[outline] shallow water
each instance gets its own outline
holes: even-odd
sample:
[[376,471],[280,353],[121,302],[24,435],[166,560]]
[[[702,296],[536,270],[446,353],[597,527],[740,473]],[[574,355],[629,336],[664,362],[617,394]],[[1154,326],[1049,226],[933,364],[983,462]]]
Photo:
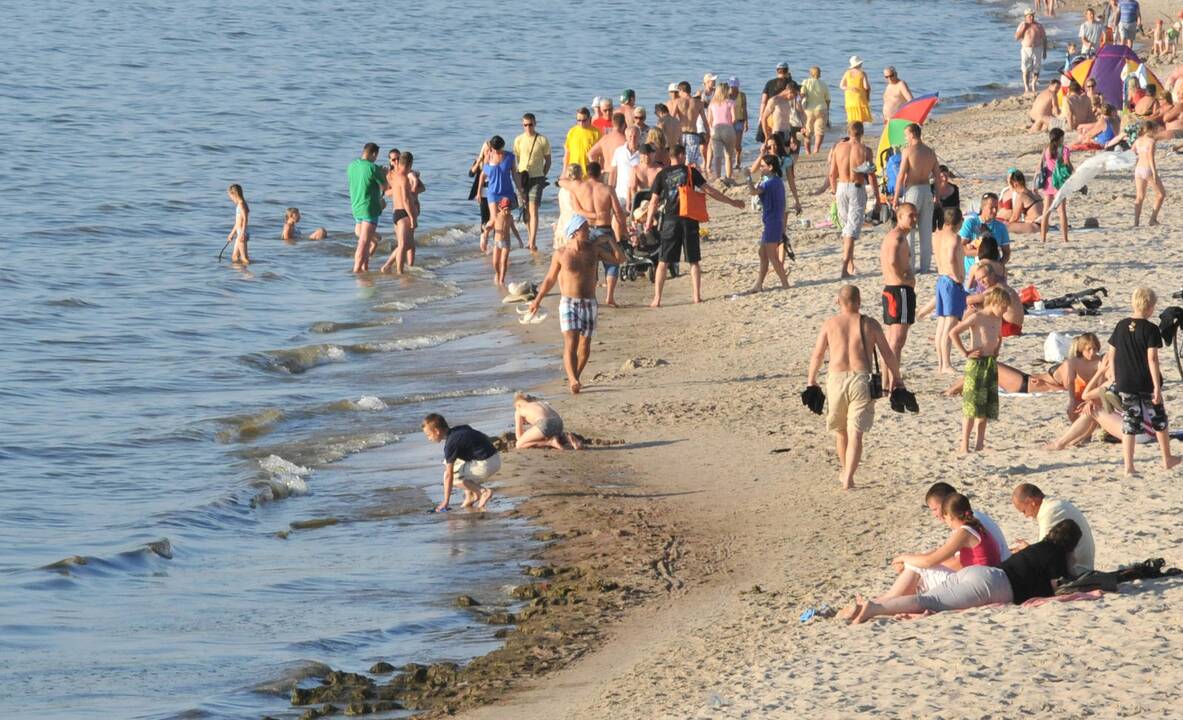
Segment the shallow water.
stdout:
[[[991,16],[1010,7],[908,0],[780,4],[776,12],[794,21],[760,44],[767,5],[730,5],[722,26],[711,23],[718,5],[692,0],[672,6],[634,3],[544,4],[524,36],[499,5],[431,0],[374,14],[331,3],[102,3],[85,0],[68,6],[27,3],[8,8],[7,70],[0,82],[3,244],[0,372],[0,685],[21,717],[240,717],[283,712],[285,698],[251,689],[315,661],[361,671],[374,661],[462,659],[494,648],[491,632],[451,606],[456,593],[496,593],[529,549],[528,529],[513,520],[425,514],[438,497],[439,451],[417,432],[421,415],[435,410],[493,432],[509,428],[508,391],[538,383],[558,372],[553,348],[525,347],[503,328],[513,311],[501,305],[474,247],[466,167],[484,136],[516,134],[521,111],[532,110],[557,148],[576,107],[631,86],[650,111],[670,80],[697,80],[703,70],[740,75],[755,107],[763,81],[779,60],[789,61],[797,76],[817,62],[833,89],[850,53],[864,56],[879,98],[881,65],[894,63],[917,94],[940,89],[949,108],[1016,85],[1012,23]],[[426,184],[420,269],[407,278],[350,276],[351,228],[343,168],[368,140],[413,150]],[[234,213],[223,191],[229,182],[243,183],[252,209],[252,268],[245,272],[215,261]],[[332,238],[287,246],[277,240],[285,206],[301,207],[304,232],[326,225]],[[697,39],[716,49],[708,67],[681,33],[686,16],[705,20]],[[624,18],[644,46],[617,54]],[[544,270],[515,252],[516,277]]]

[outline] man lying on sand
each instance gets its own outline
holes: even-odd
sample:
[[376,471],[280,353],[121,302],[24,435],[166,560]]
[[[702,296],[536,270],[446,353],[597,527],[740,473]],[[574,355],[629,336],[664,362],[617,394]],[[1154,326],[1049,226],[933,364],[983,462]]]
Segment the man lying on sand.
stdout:
[[[576,435],[565,431],[562,418],[549,404],[533,396],[519,392],[514,397],[516,449],[547,448],[562,450],[569,448],[577,450],[582,449],[583,445]],[[529,429],[524,428],[528,423]]]

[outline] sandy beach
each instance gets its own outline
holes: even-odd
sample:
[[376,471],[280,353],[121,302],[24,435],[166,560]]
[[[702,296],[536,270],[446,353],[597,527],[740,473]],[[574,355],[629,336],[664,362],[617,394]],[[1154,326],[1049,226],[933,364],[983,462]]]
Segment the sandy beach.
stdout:
[[[1000,421],[991,423],[987,453],[957,457],[961,401],[939,396],[949,378],[935,375],[934,320],[914,326],[903,356],[905,374],[921,405],[920,415],[897,415],[881,402],[853,493],[840,490],[830,434],[799,400],[817,327],[834,308],[840,254],[835,230],[792,230],[798,257],[789,290],[735,297],[754,280],[759,216],[712,204],[709,242],[704,247],[704,305],[691,305],[685,280],[669,283],[668,308],[644,309],[651,287],[644,281],[622,285],[626,308],[603,313],[584,395],[574,400],[550,386],[549,396],[572,426],[592,436],[626,440],[628,444],[576,454],[512,453],[507,464],[533,518],[582,537],[557,542],[545,553],[645,589],[599,627],[594,651],[489,706],[462,714],[467,718],[549,718],[1176,716],[1183,676],[1183,589],[1177,581],[1133,583],[1099,600],[984,609],[850,627],[837,620],[798,621],[805,608],[884,590],[894,578],[887,561],[900,552],[936,547],[946,535],[923,507],[923,492],[936,480],[950,481],[998,521],[1009,538],[1032,538],[1037,529],[1009,503],[1012,486],[1029,481],[1080,506],[1092,525],[1101,570],[1158,556],[1178,565],[1183,501],[1177,473],[1160,470],[1152,446],[1138,448],[1139,478],[1124,479],[1117,446],[1098,441],[1061,453],[1041,448],[1065,429],[1064,395],[1003,396]],[[1005,341],[1000,359],[1030,372],[1042,371],[1043,341],[1049,331],[1096,332],[1103,338],[1128,311],[1131,289],[1148,283],[1167,306],[1183,268],[1183,254],[1172,239],[1183,214],[1169,196],[1161,227],[1132,229],[1133,178],[1127,173],[1103,178],[1069,202],[1071,243],[1016,234],[1010,271],[1014,288],[1034,284],[1045,297],[1101,285],[1110,291],[1099,317],[1028,318],[1023,336]],[[963,201],[1000,189],[1011,166],[1032,174],[1045,136],[1023,134],[1028,101],[1012,97],[931,120],[924,137],[958,174]],[[878,246],[884,227],[867,232],[856,249],[866,313],[878,316]],[[810,191],[822,182],[822,158],[806,158],[799,167],[799,186]],[[1173,156],[1160,144],[1160,170],[1172,195],[1183,177]],[[1166,360],[1168,410],[1179,413],[1178,373]],[[806,197],[804,217],[820,221],[830,198]],[[611,518],[654,517],[616,536]],[[921,302],[932,296],[934,275],[924,275],[917,286]],[[543,341],[557,330],[545,324],[528,332]],[[1084,217],[1097,217],[1101,229],[1081,232]]]

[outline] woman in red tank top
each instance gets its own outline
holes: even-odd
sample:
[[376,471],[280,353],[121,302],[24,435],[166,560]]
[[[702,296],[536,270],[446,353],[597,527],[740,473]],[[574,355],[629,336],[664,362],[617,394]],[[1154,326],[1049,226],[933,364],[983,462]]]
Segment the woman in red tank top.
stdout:
[[891,561],[893,568],[898,574],[896,581],[888,591],[873,601],[879,603],[892,598],[905,596],[931,590],[938,586],[962,568],[977,565],[997,566],[1000,562],[999,550],[996,542],[974,516],[968,498],[958,493],[953,493],[946,498],[942,506],[941,519],[952,531],[948,539],[941,547],[927,553],[899,555]]

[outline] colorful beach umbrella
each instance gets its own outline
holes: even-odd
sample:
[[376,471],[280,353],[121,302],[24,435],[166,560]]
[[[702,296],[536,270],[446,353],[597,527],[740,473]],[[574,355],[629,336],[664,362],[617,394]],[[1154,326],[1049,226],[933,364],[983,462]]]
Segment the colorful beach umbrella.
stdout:
[[886,152],[891,148],[904,145],[906,141],[904,130],[911,124],[923,125],[940,97],[938,92],[917,97],[902,106],[885,125],[880,141],[876,157],[879,170],[883,170]]

